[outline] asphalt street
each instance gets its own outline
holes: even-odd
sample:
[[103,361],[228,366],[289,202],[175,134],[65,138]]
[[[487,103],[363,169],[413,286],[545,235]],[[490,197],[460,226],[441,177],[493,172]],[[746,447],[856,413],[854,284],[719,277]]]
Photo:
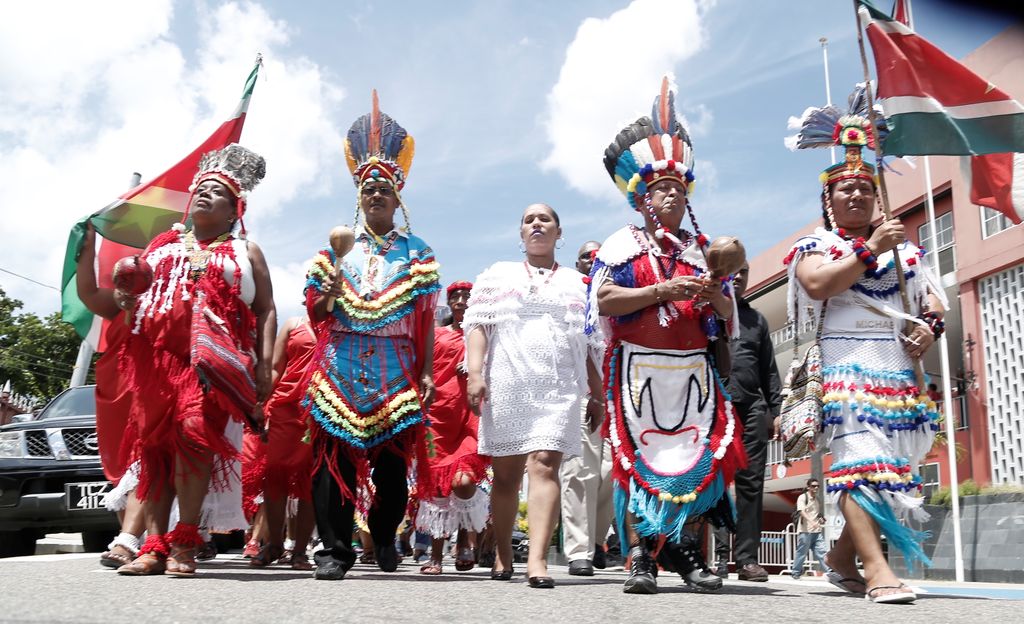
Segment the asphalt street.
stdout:
[[240,555],[224,555],[201,565],[197,578],[147,577],[122,577],[99,565],[96,553],[76,553],[0,559],[0,622],[213,622],[220,624],[239,622],[528,622],[539,624],[554,622],[746,622],[896,622],[903,624],[965,621],[1020,622],[1024,589],[1019,586],[932,584],[921,587],[921,597],[915,605],[875,605],[861,598],[845,595],[818,578],[793,581],[776,577],[764,584],[729,580],[717,595],[697,594],[685,588],[677,576],[664,573],[659,577],[660,593],[649,597],[622,594],[623,571],[600,571],[592,578],[570,577],[563,566],[550,568],[558,586],[552,590],[531,589],[525,581],[523,563],[511,582],[490,581],[488,571],[455,572],[451,561],[446,561],[446,573],[438,577],[423,576],[408,558],[395,573],[385,574],[373,566],[358,564],[342,582],[315,581],[310,574],[281,567],[253,570]]

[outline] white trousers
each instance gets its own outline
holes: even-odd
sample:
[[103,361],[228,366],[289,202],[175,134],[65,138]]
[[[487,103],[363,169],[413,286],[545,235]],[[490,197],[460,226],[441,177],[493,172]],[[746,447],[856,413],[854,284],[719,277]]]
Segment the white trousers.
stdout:
[[586,560],[593,561],[595,544],[604,544],[614,515],[610,474],[612,466],[612,456],[610,444],[600,436],[600,430],[591,434],[585,421],[581,427],[582,451],[580,456],[564,460],[561,466],[561,479],[562,485],[561,508],[564,545],[564,553],[569,561]]

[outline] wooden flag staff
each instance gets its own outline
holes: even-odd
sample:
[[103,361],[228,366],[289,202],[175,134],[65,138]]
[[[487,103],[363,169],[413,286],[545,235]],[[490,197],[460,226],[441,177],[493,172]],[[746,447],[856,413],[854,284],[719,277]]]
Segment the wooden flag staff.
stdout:
[[[883,216],[886,221],[893,218],[889,203],[885,177],[882,165],[883,152],[880,139],[877,135],[876,118],[877,114],[874,107],[873,91],[861,24],[858,0],[853,0],[855,16],[857,23],[857,37],[863,68],[870,128],[873,138],[881,198]],[[906,279],[897,248],[892,248],[893,258],[904,313],[910,315],[910,303],[906,287]],[[916,359],[914,367],[919,396],[925,392],[924,370],[921,359]],[[916,324],[911,321],[907,321],[905,332],[909,336]]]

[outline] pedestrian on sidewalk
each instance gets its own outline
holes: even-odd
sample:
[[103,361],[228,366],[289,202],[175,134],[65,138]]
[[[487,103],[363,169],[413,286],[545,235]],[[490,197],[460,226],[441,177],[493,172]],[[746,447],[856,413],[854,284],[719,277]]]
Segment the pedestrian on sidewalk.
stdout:
[[798,544],[790,574],[794,580],[799,580],[802,575],[804,564],[808,550],[813,549],[815,558],[823,572],[828,573],[832,571],[825,561],[826,551],[823,530],[826,521],[819,509],[818,499],[819,481],[812,478],[807,481],[805,491],[797,498],[796,509],[798,513],[797,519]]

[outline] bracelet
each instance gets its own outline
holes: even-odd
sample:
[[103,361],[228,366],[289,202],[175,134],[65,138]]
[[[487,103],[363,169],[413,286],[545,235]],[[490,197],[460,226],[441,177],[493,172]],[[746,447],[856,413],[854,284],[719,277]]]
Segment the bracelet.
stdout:
[[918,317],[926,323],[931,330],[935,339],[938,339],[944,332],[944,322],[939,314],[935,312],[930,311],[922,314]]
[[654,294],[658,303],[661,303],[662,301],[659,290],[659,283],[655,283],[653,286],[654,290]]
[[853,251],[857,258],[866,265],[865,273],[871,275],[878,267],[877,259],[871,250],[867,245],[863,237],[858,237],[852,241],[852,245]]

